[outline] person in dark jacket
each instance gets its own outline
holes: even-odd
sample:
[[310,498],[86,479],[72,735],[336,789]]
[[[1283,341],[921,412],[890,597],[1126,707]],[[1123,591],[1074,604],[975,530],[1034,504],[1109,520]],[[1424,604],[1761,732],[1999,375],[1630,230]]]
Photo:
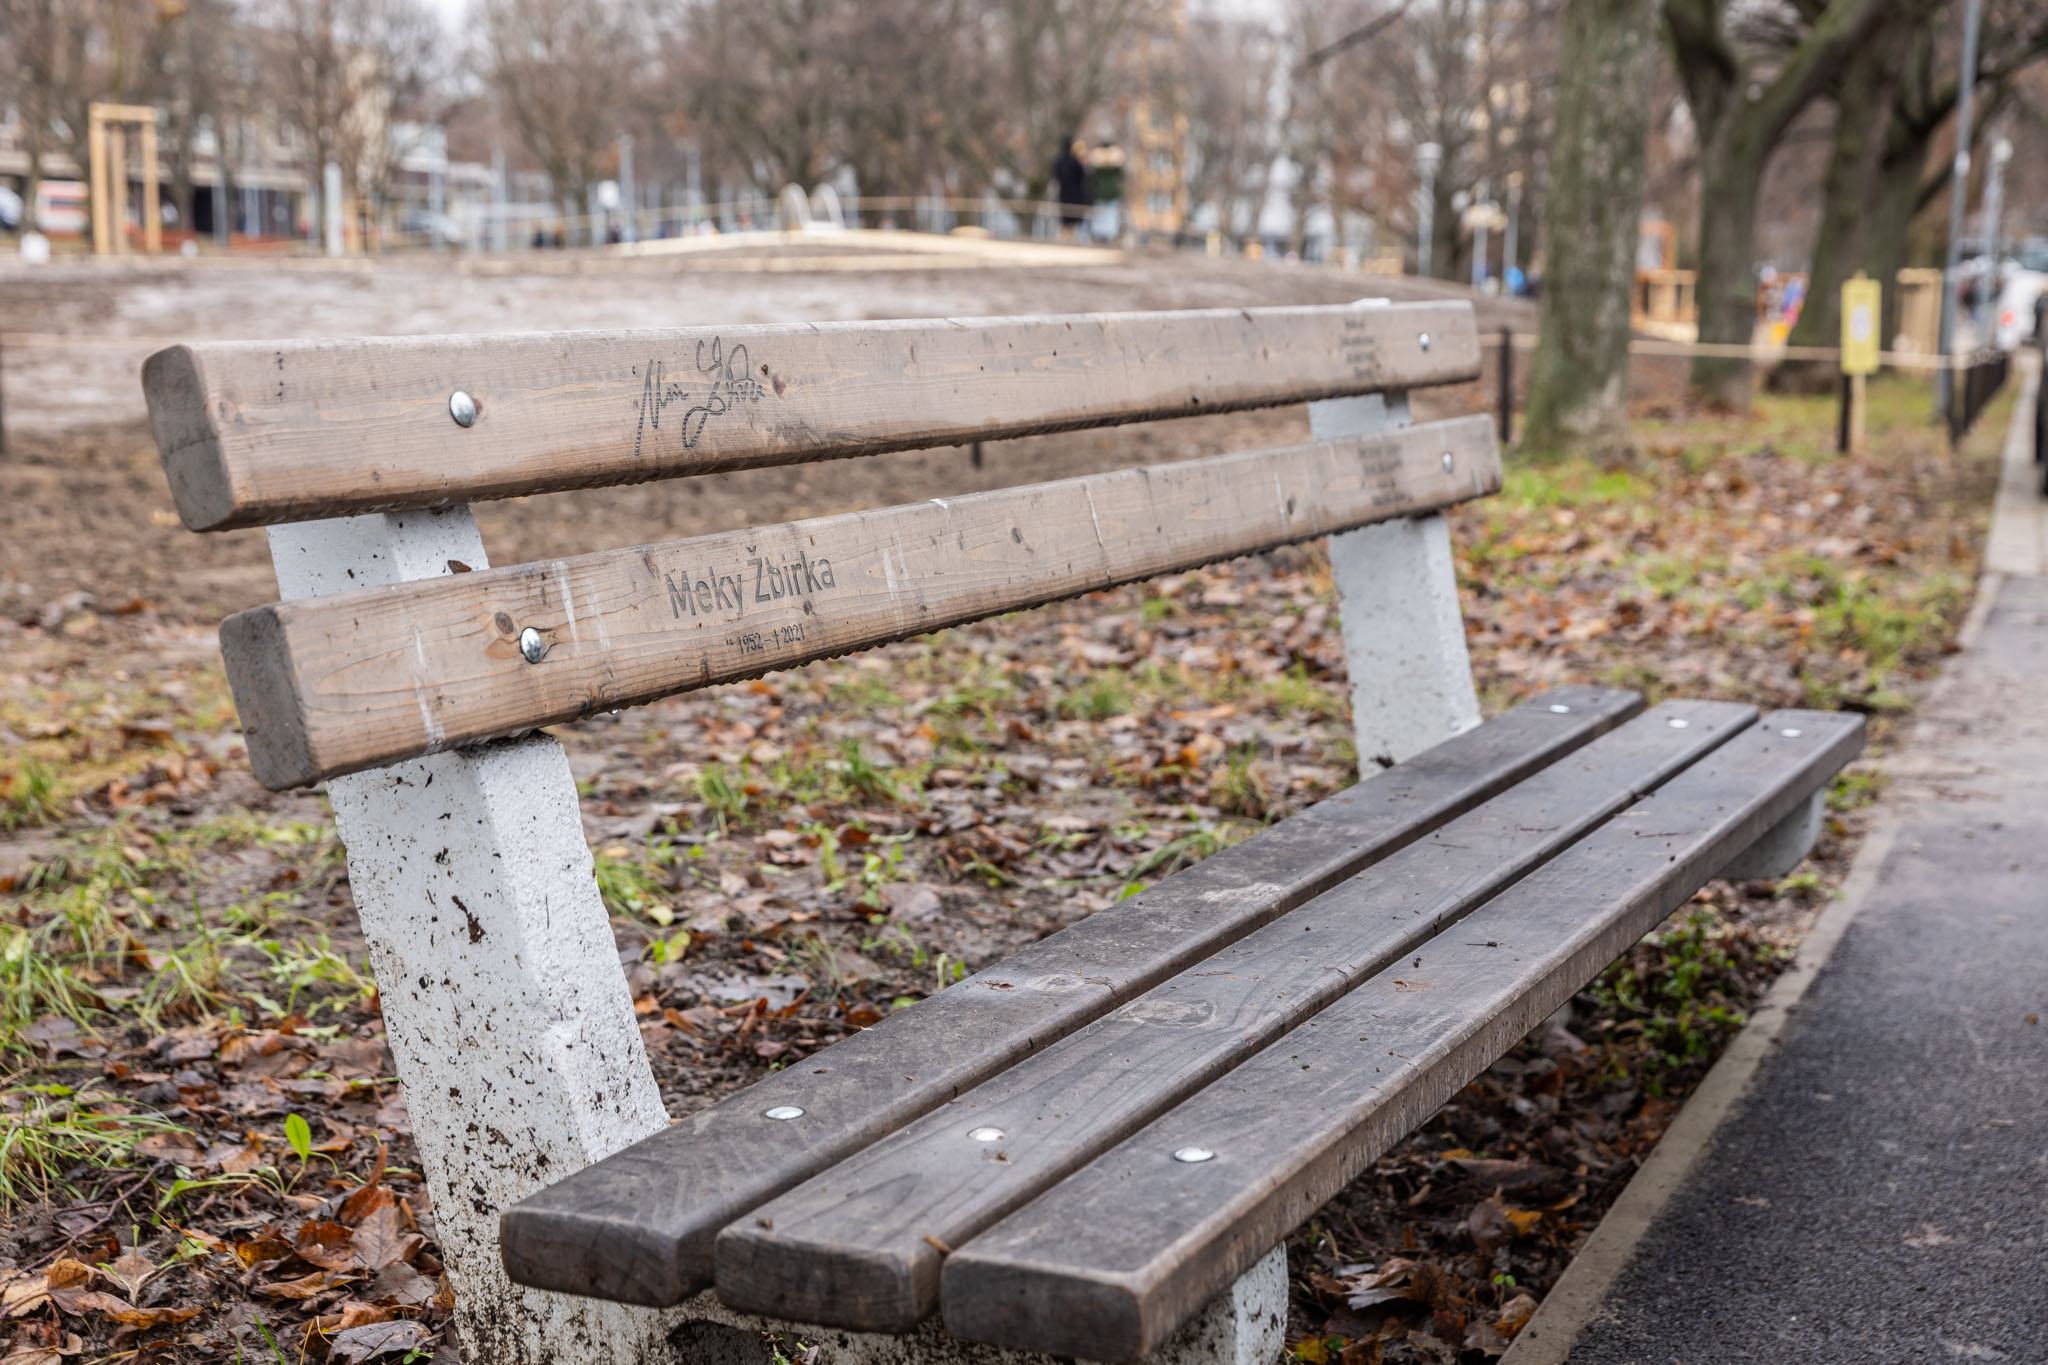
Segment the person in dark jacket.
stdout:
[[1085,220],[1089,206],[1094,202],[1089,169],[1075,151],[1075,138],[1069,136],[1063,140],[1052,170],[1061,209],[1060,215],[1064,234],[1072,236]]

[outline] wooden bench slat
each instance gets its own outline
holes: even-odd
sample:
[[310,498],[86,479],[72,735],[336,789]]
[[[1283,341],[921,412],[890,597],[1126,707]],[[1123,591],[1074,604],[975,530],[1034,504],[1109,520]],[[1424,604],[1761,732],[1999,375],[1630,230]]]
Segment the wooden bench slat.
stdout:
[[[1365,436],[1132,469],[871,511],[834,516],[265,606],[230,617],[220,629],[223,652],[257,778],[274,790],[763,673],[1000,613],[1459,502],[1498,489],[1501,469],[1490,418],[1477,416]],[[521,634],[533,629],[546,654],[537,664],[522,657]]]
[[1668,702],[1637,718],[1030,1058],[754,1211],[725,1230],[715,1246],[718,1295],[729,1307],[862,1331],[907,1332],[938,1307],[942,1246],[958,1246],[1263,1048],[1292,1049],[1276,1040],[1367,978],[1401,960],[1459,918],[1756,720],[1755,708],[1728,703]]
[[[955,1334],[1012,1348],[1107,1360],[1136,1359],[1155,1347],[1208,1299],[1535,1026],[1860,751],[1863,725],[1856,716],[1790,710],[1767,717],[1420,950],[1348,995],[1277,1047],[1260,1054],[948,1257],[943,1274],[944,1321]],[[1172,1155],[1189,1148],[1214,1152],[1213,1160],[1188,1163]]]
[[[652,1305],[675,1304],[712,1283],[714,1235],[754,1207],[982,1081],[1594,739],[1642,708],[1639,696],[1622,690],[1573,686],[1555,689],[1368,779],[1042,941],[922,1002],[525,1199],[501,1217],[505,1267],[515,1281],[536,1287]],[[800,1121],[766,1122],[763,1112],[784,1104],[807,1110]]]
[[[213,343],[171,347],[146,361],[143,377],[154,432],[181,517],[192,530],[211,530],[496,498],[1282,404],[1472,379],[1480,372],[1479,342],[1469,304],[1427,303],[500,335]],[[475,401],[474,425],[458,426],[449,409],[458,390]]]

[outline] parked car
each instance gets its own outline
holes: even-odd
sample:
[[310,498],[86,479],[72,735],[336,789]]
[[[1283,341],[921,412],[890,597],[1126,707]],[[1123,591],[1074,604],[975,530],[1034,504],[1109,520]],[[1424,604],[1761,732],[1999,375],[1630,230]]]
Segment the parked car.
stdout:
[[1998,349],[2010,352],[2036,339],[2036,303],[2048,290],[2048,271],[2015,267],[2007,269],[1996,303],[1993,321],[1993,340]]
[[0,186],[0,229],[12,232],[19,231],[22,226],[24,203],[19,195],[5,186]]
[[406,237],[437,246],[467,246],[468,236],[461,224],[448,215],[421,210],[414,210],[404,215],[399,226]]

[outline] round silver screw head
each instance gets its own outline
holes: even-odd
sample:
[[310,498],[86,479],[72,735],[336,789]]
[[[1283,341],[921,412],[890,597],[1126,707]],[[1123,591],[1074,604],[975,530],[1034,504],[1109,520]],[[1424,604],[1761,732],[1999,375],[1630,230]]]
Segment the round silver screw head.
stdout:
[[1453,471],[1455,462],[1453,454],[1447,451],[1442,454],[1441,461],[1442,467],[1445,472],[1449,473]]
[[520,653],[527,662],[536,664],[540,662],[547,652],[547,644],[540,632],[531,626],[521,630],[518,640]]
[[1670,728],[1681,729],[1689,727],[1689,721],[1681,717],[1673,717],[1667,723]]
[[1006,1137],[1006,1133],[999,1128],[992,1126],[982,1126],[970,1130],[967,1135],[970,1140],[983,1143],[1001,1141]]
[[1554,703],[1549,705],[1548,709],[1551,713],[1558,714],[1570,714],[1571,708],[1568,704]]
[[1786,728],[1781,731],[1783,736],[1790,738],[1796,738],[1801,736],[1802,732],[1799,728]]
[[764,1117],[777,1121],[788,1121],[803,1117],[806,1111],[800,1107],[792,1105],[782,1105],[769,1108],[764,1111]]
[[1175,1150],[1171,1157],[1177,1162],[1188,1164],[1197,1164],[1211,1160],[1215,1157],[1216,1153],[1209,1149],[1197,1146],[1189,1146]]
[[1420,349],[1426,352],[1430,349],[1431,343],[1431,335],[1427,332],[1421,332],[1418,338]]
[[449,401],[449,410],[451,416],[458,426],[465,428],[471,427],[477,419],[478,409],[474,398],[465,391],[457,390],[451,394]]

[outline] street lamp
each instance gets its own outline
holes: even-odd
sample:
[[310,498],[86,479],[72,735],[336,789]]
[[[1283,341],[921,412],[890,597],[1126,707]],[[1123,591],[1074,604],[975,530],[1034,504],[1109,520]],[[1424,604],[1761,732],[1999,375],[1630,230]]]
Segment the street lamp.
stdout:
[[1980,22],[1980,0],[1966,0],[1957,107],[1957,135],[1951,173],[1951,198],[1937,349],[1943,362],[1937,381],[1937,412],[1942,418],[1948,417],[1953,399],[1953,372],[1950,364],[1954,340],[1957,277],[1970,157],[1973,97]]
[[1987,317],[1996,306],[1996,296],[1999,291],[1999,265],[2004,171],[2013,154],[2013,146],[2008,139],[2001,137],[1992,144],[1986,182],[1980,234],[1985,243],[1987,270],[1984,282],[1978,290],[1972,320],[1977,345],[1982,347],[1987,331]]

